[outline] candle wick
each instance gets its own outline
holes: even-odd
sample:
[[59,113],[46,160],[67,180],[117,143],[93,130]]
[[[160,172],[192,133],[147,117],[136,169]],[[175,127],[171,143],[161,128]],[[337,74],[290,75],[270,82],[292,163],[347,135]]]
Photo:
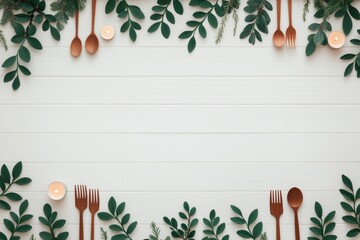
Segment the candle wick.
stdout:
[[338,36],[336,36],[335,39],[335,41],[338,41]]
[[55,193],[58,193],[60,191],[57,189],[55,189]]

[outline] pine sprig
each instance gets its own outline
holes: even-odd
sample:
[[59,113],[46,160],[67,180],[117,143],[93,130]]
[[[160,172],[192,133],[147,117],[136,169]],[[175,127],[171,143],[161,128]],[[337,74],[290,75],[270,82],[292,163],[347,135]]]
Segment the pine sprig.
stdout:
[[[350,60],[354,59],[346,68],[344,72],[344,76],[346,77],[350,75],[352,72],[354,68],[357,73],[357,77],[360,78],[360,52],[356,54],[351,54],[353,53],[346,54],[341,57],[342,60]],[[353,45],[358,46],[360,46],[360,39],[351,39],[350,41]],[[360,29],[357,30],[357,31],[360,36]]]
[[244,11],[249,14],[245,18],[245,22],[248,23],[243,30],[240,35],[240,39],[248,38],[248,42],[253,45],[256,43],[256,39],[262,43],[262,39],[261,32],[267,34],[268,34],[268,26],[271,21],[270,17],[266,10],[272,11],[272,6],[270,2],[266,0],[250,0],[247,2],[247,6],[245,6]]
[[125,202],[123,202],[118,205],[114,197],[111,197],[108,202],[108,212],[102,212],[98,213],[99,220],[100,219],[104,221],[109,221],[113,220],[117,223],[109,225],[110,230],[114,231],[116,234],[111,238],[112,240],[121,239],[125,239],[132,240],[131,235],[135,229],[137,225],[137,221],[133,222],[129,224],[130,218],[130,214],[123,214],[125,209]]
[[22,196],[17,193],[13,192],[10,191],[12,186],[17,185],[26,185],[30,183],[31,179],[27,177],[20,177],[22,172],[22,162],[17,162],[19,163],[16,163],[11,172],[11,174],[9,169],[4,163],[2,166],[0,172],[0,190],[1,188],[0,197],[0,209],[6,210],[10,210],[11,208],[10,203],[9,205],[8,200],[13,201],[20,201],[22,200]]
[[224,13],[224,6],[219,6],[219,0],[216,0],[214,4],[207,0],[191,0],[189,4],[191,6],[195,6],[199,7],[203,9],[202,11],[196,11],[193,15],[194,18],[199,20],[193,20],[187,21],[186,25],[194,29],[182,32],[179,36],[180,39],[189,39],[187,49],[190,54],[196,47],[196,40],[195,35],[197,31],[202,38],[207,38],[207,31],[204,24],[207,19],[209,24],[212,28],[217,29],[218,25],[218,20],[213,12],[215,12],[218,17],[223,17]]
[[349,237],[357,237],[360,233],[360,202],[359,204],[360,196],[360,189],[359,187],[355,193],[355,191],[352,182],[347,176],[343,175],[342,176],[342,180],[345,187],[344,189],[340,189],[339,191],[346,201],[341,201],[341,205],[344,210],[350,214],[346,215],[341,218],[346,222],[354,226],[355,227],[348,231],[346,236]]
[[1,18],[0,24],[3,25],[9,23],[13,24],[14,20],[14,12],[19,11],[17,10],[21,9],[21,5],[23,1],[19,0],[1,0],[0,3],[0,10],[3,10],[3,14]]
[[235,37],[237,26],[239,19],[237,11],[238,11],[240,4],[240,0],[230,0],[224,2],[224,14],[222,18],[221,19],[220,26],[218,29],[218,30],[215,41],[216,44],[219,44],[221,41],[222,40],[226,25],[226,23],[230,14],[232,14],[232,15],[234,22],[233,34]]
[[32,229],[32,226],[27,223],[27,222],[33,218],[33,215],[29,214],[25,214],[28,208],[29,204],[28,200],[24,200],[20,205],[19,208],[19,212],[18,214],[12,211],[10,213],[10,217],[12,218],[7,219],[6,217],[3,221],[3,222],[6,228],[10,234],[9,238],[6,236],[4,232],[0,232],[0,239],[3,240],[11,240],[20,239],[20,235],[19,237],[18,234],[26,233]]
[[170,10],[169,8],[172,2],[172,4],[174,9],[177,14],[182,15],[184,10],[183,11],[183,6],[181,2],[178,0],[157,0],[157,5],[151,8],[155,12],[150,16],[150,20],[157,21],[151,25],[148,30],[149,34],[150,33],[157,31],[160,27],[162,36],[167,39],[170,35],[171,31],[169,25],[164,21],[167,20],[170,24],[175,24],[175,19],[174,15]]
[[0,28],[0,45],[3,46],[6,51],[8,50],[8,47],[7,42],[2,30]]
[[106,14],[113,12],[116,7],[116,12],[118,16],[118,18],[123,19],[125,19],[125,21],[122,25],[120,29],[122,33],[129,31],[129,36],[132,41],[135,42],[137,38],[137,34],[136,31],[141,30],[141,25],[133,19],[135,18],[139,20],[145,19],[145,15],[139,7],[135,5],[129,5],[127,0],[122,0],[117,4],[117,0],[108,0],[105,9]]
[[56,12],[55,16],[57,20],[57,27],[60,31],[64,29],[64,24],[67,24],[70,17],[73,17],[77,9],[81,10],[85,8],[86,0],[58,0],[50,4],[52,11]]
[[66,223],[66,219],[57,219],[58,215],[58,213],[57,212],[52,210],[52,208],[49,204],[45,204],[43,207],[43,212],[45,217],[40,216],[39,219],[40,223],[47,227],[49,231],[41,231],[39,235],[42,240],[51,240],[55,239],[60,240],[65,240],[68,238],[69,234],[68,232],[63,232],[57,233],[57,231],[64,227]]
[[109,240],[108,239],[107,231],[105,231],[102,227],[100,228],[101,234],[101,239],[105,240]]
[[194,240],[194,239],[196,232],[194,229],[198,223],[198,219],[194,217],[197,208],[193,207],[191,209],[187,201],[183,203],[184,212],[179,212],[179,216],[183,221],[184,219],[185,223],[181,223],[179,229],[179,225],[178,222],[175,218],[163,217],[163,219],[167,225],[169,225],[171,232],[171,234],[173,238],[177,238],[185,240]]
[[336,240],[337,236],[336,235],[332,235],[331,232],[335,229],[336,225],[336,224],[333,220],[335,216],[336,212],[334,211],[333,211],[329,213],[323,218],[323,210],[321,204],[317,202],[315,202],[314,209],[315,209],[316,217],[311,217],[310,219],[311,221],[315,226],[310,227],[309,230],[317,237],[308,237],[308,240]]
[[[160,233],[161,232],[159,227],[153,222],[152,223],[151,221],[150,228],[152,232],[149,236],[149,238],[145,240],[161,240]],[[170,240],[170,237],[168,236],[164,239],[166,240]]]
[[206,236],[202,239],[205,240],[229,240],[229,235],[227,234],[222,237],[219,235],[222,235],[225,230],[226,226],[226,224],[224,223],[220,223],[220,217],[216,216],[216,213],[214,209],[210,211],[209,218],[203,218],[203,221],[206,227],[206,228],[203,232]]
[[243,216],[242,211],[237,207],[231,204],[231,208],[233,211],[237,216],[231,218],[231,221],[235,223],[235,224],[242,225],[246,227],[246,229],[241,229],[237,231],[237,233],[240,237],[249,239],[250,238],[254,240],[262,236],[263,224],[262,222],[255,223],[257,219],[258,215],[258,210],[256,209],[252,211],[247,219]]

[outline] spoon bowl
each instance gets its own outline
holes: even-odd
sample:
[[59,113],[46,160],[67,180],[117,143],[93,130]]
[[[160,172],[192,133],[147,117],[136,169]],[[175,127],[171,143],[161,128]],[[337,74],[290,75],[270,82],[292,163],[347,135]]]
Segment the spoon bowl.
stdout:
[[275,47],[280,48],[284,46],[285,42],[285,36],[283,32],[279,29],[277,29],[274,34],[273,37],[273,43]]
[[294,212],[295,222],[295,240],[300,240],[300,234],[298,216],[298,210],[301,205],[303,201],[303,195],[300,189],[295,187],[294,187],[290,189],[287,196],[287,200],[289,204],[292,208]]
[[96,33],[91,33],[87,38],[85,43],[85,47],[86,51],[90,54],[93,54],[97,52],[99,45],[99,41],[96,35],[94,34]]
[[76,37],[72,40],[70,48],[70,52],[73,57],[77,57],[81,54],[82,48],[82,43],[79,37],[78,36],[74,36]]

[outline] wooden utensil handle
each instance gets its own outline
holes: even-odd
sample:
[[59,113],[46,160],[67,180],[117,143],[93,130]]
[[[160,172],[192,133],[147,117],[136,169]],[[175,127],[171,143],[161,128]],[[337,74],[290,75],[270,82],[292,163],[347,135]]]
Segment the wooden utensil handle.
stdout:
[[92,0],[92,32],[94,32],[95,19],[96,7],[96,0]]
[[277,28],[280,29],[281,12],[281,0],[277,0]]
[[281,239],[280,234],[280,220],[278,216],[276,219],[276,240],[280,240]]
[[76,30],[75,28],[76,34],[77,37],[78,35],[78,29],[79,15],[79,11],[78,8],[75,12],[75,24]]
[[79,228],[79,240],[84,240],[84,236],[83,225],[83,212],[80,212]]
[[91,240],[94,240],[94,214],[92,214],[91,217]]
[[295,240],[300,240],[300,235],[299,226],[298,215],[297,211],[294,212],[295,218]]

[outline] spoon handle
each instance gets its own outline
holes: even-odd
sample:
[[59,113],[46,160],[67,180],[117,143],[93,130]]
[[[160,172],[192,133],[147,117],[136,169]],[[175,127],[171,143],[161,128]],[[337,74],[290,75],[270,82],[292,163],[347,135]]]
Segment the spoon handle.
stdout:
[[294,210],[295,222],[295,240],[300,240],[300,236],[299,225],[298,214],[297,209],[295,212]]
[[78,8],[75,12],[75,25],[76,29],[75,30],[76,32],[75,33],[77,38],[78,34],[78,28],[79,16],[79,12]]
[[96,5],[96,0],[92,0],[92,24],[91,31],[94,32],[95,19]]
[[280,29],[281,12],[281,0],[277,0],[277,28]]

